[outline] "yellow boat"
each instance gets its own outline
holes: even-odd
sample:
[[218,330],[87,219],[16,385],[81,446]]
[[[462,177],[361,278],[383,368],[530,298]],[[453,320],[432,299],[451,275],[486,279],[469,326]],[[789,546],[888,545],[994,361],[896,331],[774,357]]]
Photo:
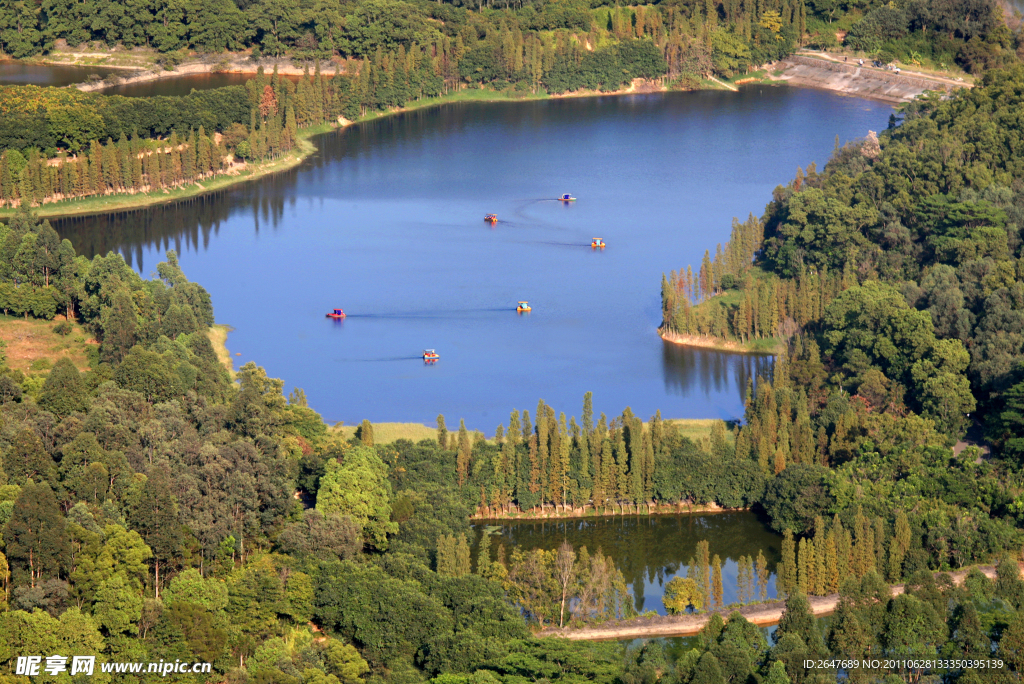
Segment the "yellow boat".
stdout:
[[596,237],[592,239],[591,248],[598,248],[603,249],[606,245],[602,238]]
[[530,307],[527,301],[518,301],[517,311],[518,313],[528,312],[532,311],[532,307]]

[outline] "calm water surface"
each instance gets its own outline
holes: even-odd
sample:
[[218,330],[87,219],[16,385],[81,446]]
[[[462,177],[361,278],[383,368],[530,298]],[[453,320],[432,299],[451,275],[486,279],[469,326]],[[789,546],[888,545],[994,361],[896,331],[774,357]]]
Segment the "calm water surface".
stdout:
[[752,512],[737,512],[708,515],[680,515],[632,516],[554,521],[500,521],[475,525],[475,545],[486,529],[492,533],[492,548],[503,542],[508,550],[517,545],[527,549],[556,549],[565,539],[578,548],[585,545],[590,552],[599,549],[614,560],[630,587],[638,611],[654,610],[666,615],[662,600],[664,585],[677,575],[686,577],[688,561],[696,555],[697,542],[707,539],[711,556],[719,555],[723,562],[723,597],[726,604],[736,601],[738,560],[741,556],[756,557],[759,550],[764,554],[772,573],[768,586],[769,598],[775,598],[775,567],[780,557],[781,537],[773,532]]
[[22,62],[7,60],[0,60],[0,85],[65,86],[85,82],[91,74],[103,77],[111,73],[123,74],[130,73],[125,70],[96,67],[80,66],[59,66],[27,64]]
[[235,85],[242,85],[255,75],[251,74],[229,73],[208,73],[206,74],[195,74],[133,84],[125,84],[104,89],[101,93],[109,95],[122,95],[132,97],[157,96],[176,96],[187,95],[193,90],[203,90]]
[[[151,274],[167,249],[178,250],[185,273],[211,291],[218,321],[235,327],[227,343],[239,363],[254,360],[289,385],[304,388],[311,404],[329,421],[433,421],[439,412],[489,433],[514,408],[532,408],[541,397],[558,410],[577,415],[584,392],[594,391],[596,410],[616,414],[628,405],[640,416],[735,418],[742,415],[741,394],[749,377],[769,372],[770,359],[674,347],[659,340],[661,273],[700,262],[705,250],[728,239],[732,217],[762,212],[773,188],[813,160],[822,165],[835,144],[885,127],[891,107],[814,90],[754,85],[738,92],[700,92],[441,106],[362,124],[315,139],[320,152],[293,171],[187,202],[133,212],[57,221],[57,229],[86,254],[120,250],[143,275]],[[437,348],[441,362],[428,367],[418,357],[424,348]],[[323,317],[332,307],[343,307],[350,316],[340,323]],[[516,315],[516,300],[530,300],[532,314]],[[552,200],[566,191],[580,199],[568,205]],[[604,252],[589,248],[594,235],[606,239]],[[481,220],[491,211],[500,217],[493,228]]]
[[[113,73],[123,77],[135,73],[128,70],[86,66],[71,66],[37,65],[8,60],[0,62],[0,85],[66,86],[86,82],[92,74],[103,77]],[[201,90],[244,84],[253,74],[218,73],[214,74],[194,74],[129,85],[125,84],[104,89],[101,93],[123,95],[133,97],[163,95],[186,95],[194,89]]]

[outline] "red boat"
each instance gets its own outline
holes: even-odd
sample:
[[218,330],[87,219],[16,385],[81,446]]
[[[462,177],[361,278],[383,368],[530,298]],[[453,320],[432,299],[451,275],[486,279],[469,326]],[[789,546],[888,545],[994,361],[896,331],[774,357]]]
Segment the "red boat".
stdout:
[[342,319],[346,317],[346,315],[341,308],[335,308],[332,313],[325,314],[327,318],[328,317],[338,319]]
[[436,362],[440,358],[438,353],[432,349],[428,349],[423,351],[423,358],[425,362],[430,363]]

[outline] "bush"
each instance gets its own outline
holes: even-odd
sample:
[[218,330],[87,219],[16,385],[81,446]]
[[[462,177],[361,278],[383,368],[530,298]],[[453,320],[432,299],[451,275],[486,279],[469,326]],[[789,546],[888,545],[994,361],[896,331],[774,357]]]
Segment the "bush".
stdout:
[[66,336],[72,333],[74,329],[73,328],[69,321],[65,320],[58,323],[52,328],[53,332],[57,334],[62,336]]

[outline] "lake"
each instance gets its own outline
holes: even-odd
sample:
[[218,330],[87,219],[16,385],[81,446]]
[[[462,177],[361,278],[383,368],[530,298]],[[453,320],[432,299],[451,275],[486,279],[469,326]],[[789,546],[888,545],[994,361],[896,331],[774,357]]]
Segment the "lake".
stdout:
[[723,562],[723,597],[726,604],[737,601],[737,562],[742,555],[756,558],[759,550],[764,554],[772,574],[768,586],[768,597],[776,598],[774,570],[780,557],[781,538],[752,512],[730,512],[713,514],[630,516],[549,521],[505,521],[483,522],[474,526],[473,552],[486,528],[492,535],[492,549],[502,542],[509,551],[513,547],[555,549],[566,539],[577,549],[583,545],[592,553],[598,549],[613,559],[630,587],[636,609],[640,612],[651,610],[666,615],[662,599],[665,584],[677,575],[686,577],[688,561],[696,555],[697,542],[707,539],[711,557],[718,553]]
[[84,82],[88,80],[89,76],[95,74],[101,78],[112,73],[122,74],[131,73],[124,70],[98,67],[76,66],[64,66],[32,64],[11,60],[0,60],[0,85],[65,86]]
[[[0,85],[28,85],[61,87],[87,82],[91,76],[105,77],[111,74],[127,77],[138,72],[131,70],[88,66],[31,64],[12,60],[0,60]],[[111,86],[97,92],[108,95],[121,95],[130,97],[187,95],[193,90],[203,90],[243,84],[256,75],[251,73],[196,73],[138,83]],[[298,76],[284,76],[295,80]]]
[[[423,109],[361,124],[314,139],[320,152],[292,171],[193,200],[132,212],[57,220],[54,226],[85,254],[118,250],[144,275],[152,274],[167,249],[177,250],[186,275],[211,291],[217,320],[234,328],[227,342],[239,365],[252,359],[292,387],[303,387],[311,405],[329,421],[403,421],[432,423],[438,414],[489,433],[515,409],[532,409],[541,397],[558,411],[579,415],[583,393],[593,390],[595,411],[617,414],[629,405],[640,416],[738,419],[747,379],[770,373],[770,358],[676,347],[659,339],[661,274],[700,261],[705,251],[728,239],[732,216],[761,215],[774,187],[791,179],[799,166],[826,161],[834,145],[884,128],[892,109],[887,105],[814,90],[757,85],[734,92],[713,91],[499,103],[463,103]],[[436,348],[441,361],[427,367],[419,357],[424,348]],[[350,314],[342,322],[324,318],[336,306]],[[518,300],[529,300],[533,312],[516,314]],[[564,204],[553,199],[568,191],[579,201]],[[590,249],[594,236],[605,239],[606,250]],[[500,219],[493,227],[482,220],[492,211]]]

